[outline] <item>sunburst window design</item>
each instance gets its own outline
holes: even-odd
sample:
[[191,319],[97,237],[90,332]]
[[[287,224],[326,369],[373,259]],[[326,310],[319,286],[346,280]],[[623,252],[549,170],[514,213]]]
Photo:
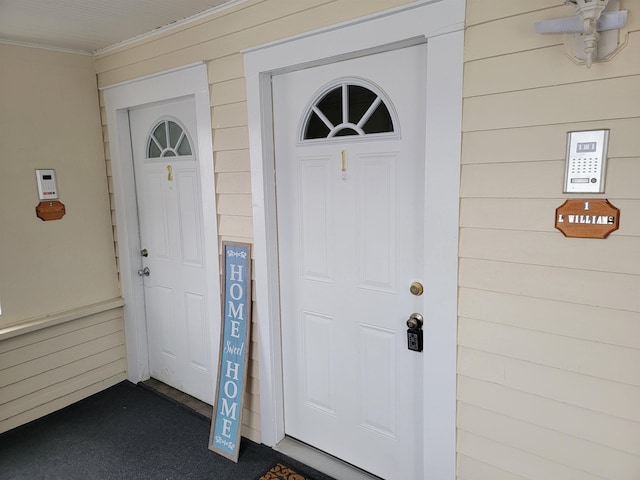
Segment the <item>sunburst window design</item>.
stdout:
[[330,86],[329,90],[319,95],[307,114],[302,133],[302,140],[311,140],[349,136],[360,136],[373,134],[394,133],[395,129],[392,114],[382,95],[365,85],[344,81],[337,85]]
[[169,120],[163,120],[157,124],[150,135],[148,140],[147,155],[148,158],[156,158],[180,156],[192,155],[192,150],[189,139],[185,131],[180,125],[173,121]]

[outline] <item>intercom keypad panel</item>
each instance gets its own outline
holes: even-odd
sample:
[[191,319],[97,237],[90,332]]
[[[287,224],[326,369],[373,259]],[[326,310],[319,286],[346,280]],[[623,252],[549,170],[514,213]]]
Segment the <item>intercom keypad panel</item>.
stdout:
[[604,183],[609,130],[594,130],[588,131],[569,132],[567,139],[567,151],[564,193],[604,193]]

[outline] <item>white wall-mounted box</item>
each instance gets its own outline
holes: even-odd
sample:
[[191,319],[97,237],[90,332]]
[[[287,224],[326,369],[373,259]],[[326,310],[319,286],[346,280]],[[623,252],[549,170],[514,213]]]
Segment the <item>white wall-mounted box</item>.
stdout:
[[36,176],[39,199],[42,200],[58,199],[58,192],[56,178],[54,169],[36,169]]

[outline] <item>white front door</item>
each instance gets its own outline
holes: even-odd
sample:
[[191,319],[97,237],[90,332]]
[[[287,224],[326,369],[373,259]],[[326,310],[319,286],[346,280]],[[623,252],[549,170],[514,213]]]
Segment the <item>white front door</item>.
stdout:
[[284,395],[286,434],[388,480],[422,478],[422,454],[422,354],[408,349],[406,320],[413,314],[423,312],[423,297],[410,293],[412,282],[424,282],[424,177],[426,45],[420,45],[274,76],[273,88]]
[[209,320],[213,315],[208,310],[206,271],[204,255],[203,226],[197,147],[194,99],[183,99],[131,110],[129,113],[141,242],[141,276],[144,282],[145,302],[150,373],[152,377],[208,403],[213,403],[213,379]]

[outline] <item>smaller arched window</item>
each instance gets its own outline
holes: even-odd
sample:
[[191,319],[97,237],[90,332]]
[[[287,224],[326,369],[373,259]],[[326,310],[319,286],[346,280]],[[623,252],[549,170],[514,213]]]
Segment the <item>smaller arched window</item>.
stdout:
[[302,140],[310,140],[327,139],[338,137],[396,133],[396,127],[392,110],[381,92],[374,86],[360,79],[345,79],[338,82],[334,82],[324,89],[315,99],[307,110],[302,129]]
[[185,130],[177,123],[171,120],[161,120],[154,128],[149,136],[147,147],[147,158],[156,158],[192,155],[192,150],[190,142]]

